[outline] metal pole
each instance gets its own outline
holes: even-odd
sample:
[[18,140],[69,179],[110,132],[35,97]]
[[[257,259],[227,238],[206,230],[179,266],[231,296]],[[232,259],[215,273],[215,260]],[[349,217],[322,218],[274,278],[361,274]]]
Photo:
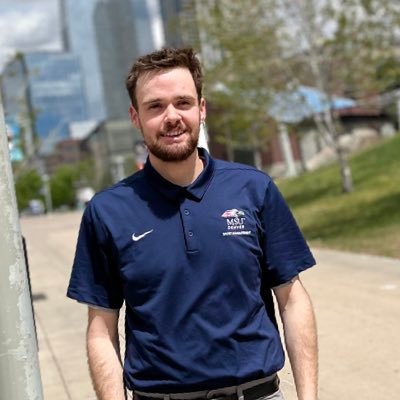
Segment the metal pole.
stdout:
[[26,266],[23,252],[22,239],[17,210],[13,179],[8,149],[8,141],[5,128],[2,100],[0,95],[0,228],[0,291],[1,295],[0,308],[0,399],[25,400],[43,400],[43,394],[38,359],[36,339]]
[[49,184],[50,179],[48,175],[46,174],[42,174],[44,175],[41,175],[43,186],[42,191],[43,189],[43,194],[45,199],[46,213],[49,214],[53,212],[53,208],[52,201],[50,183]]
[[53,212],[53,205],[52,201],[50,183],[50,179],[46,172],[46,169],[44,161],[39,154],[36,154],[34,158],[34,165],[41,178],[42,183],[41,192],[44,197],[46,210],[46,214],[49,214]]

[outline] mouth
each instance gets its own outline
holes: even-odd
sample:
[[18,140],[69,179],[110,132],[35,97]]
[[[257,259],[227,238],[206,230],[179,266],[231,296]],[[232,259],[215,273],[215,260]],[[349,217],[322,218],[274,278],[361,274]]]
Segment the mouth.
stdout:
[[179,130],[181,131],[172,131],[161,133],[160,137],[173,138],[180,137],[182,135],[187,131],[183,131]]

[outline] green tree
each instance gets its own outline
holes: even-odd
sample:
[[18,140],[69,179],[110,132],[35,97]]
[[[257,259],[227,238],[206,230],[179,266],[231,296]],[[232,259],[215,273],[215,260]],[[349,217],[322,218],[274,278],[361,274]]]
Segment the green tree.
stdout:
[[[75,165],[64,165],[59,167],[52,176],[50,180],[50,186],[53,205],[54,209],[64,206],[72,208],[76,206],[76,191],[79,187],[88,186],[94,186],[95,178],[95,172],[92,160],[88,159],[81,162]],[[94,189],[98,189],[96,186]]]
[[27,208],[29,203],[29,200],[34,199],[44,199],[41,193],[42,185],[42,181],[40,176],[36,170],[27,170],[19,174],[15,182],[15,186],[17,202],[19,212]]
[[76,202],[75,189],[75,183],[78,179],[77,169],[73,166],[65,165],[58,168],[51,178],[50,180],[51,198],[52,196],[53,207],[56,209],[62,206],[74,207]]
[[[324,96],[323,102],[325,106],[322,113],[311,110],[315,124],[328,145],[333,148],[337,156],[344,192],[353,191],[352,177],[345,150],[339,140],[342,129],[337,116],[331,106],[333,98],[338,95],[346,95],[358,100],[379,92],[397,79],[396,60],[398,60],[396,35],[399,31],[400,7],[397,0],[338,0],[334,2],[326,0],[210,0],[199,3],[203,12],[201,28],[201,46],[206,74],[207,97],[217,115],[208,119],[211,127],[220,132],[219,139],[233,146],[248,144],[256,150],[262,148],[270,134],[276,127],[268,121],[266,116],[276,94],[283,90],[295,91],[300,84],[316,87]],[[304,108],[304,100],[300,99],[300,107]],[[391,80],[388,84],[388,72]]]
[[275,131],[275,125],[267,121],[267,109],[274,92],[286,86],[286,75],[279,62],[280,50],[280,43],[277,36],[280,21],[271,17],[270,10],[276,7],[276,0],[214,0],[202,3],[202,21],[201,26],[204,60],[205,79],[207,95],[213,113],[208,120],[211,130],[218,132],[217,139],[226,144],[231,158],[235,147],[249,147],[254,151],[256,166],[260,167],[261,158],[260,153],[271,133]]
[[294,2],[289,0],[280,0],[279,12],[275,15],[286,23],[286,34],[282,46],[289,55],[286,60],[290,66],[295,81],[315,86],[320,92],[326,94],[324,112],[314,115],[315,122],[320,132],[336,153],[342,178],[342,188],[345,193],[353,190],[352,174],[347,159],[347,155],[340,142],[341,127],[337,116],[331,106],[333,97],[338,94],[350,96],[354,99],[359,100],[379,92],[387,86],[387,80],[382,78],[382,66],[392,66],[391,60],[396,59],[396,31],[398,35],[400,10],[398,2],[393,0],[340,0],[336,1],[304,0]]

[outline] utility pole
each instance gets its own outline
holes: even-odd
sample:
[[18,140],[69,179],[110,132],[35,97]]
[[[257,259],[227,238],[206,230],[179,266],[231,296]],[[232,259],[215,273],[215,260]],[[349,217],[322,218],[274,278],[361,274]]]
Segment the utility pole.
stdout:
[[43,393],[39,367],[36,338],[26,265],[23,250],[22,239],[17,210],[13,178],[8,148],[8,139],[6,133],[2,101],[0,95],[0,168],[1,172],[0,177],[0,292],[1,293],[0,312],[0,399],[25,400],[43,400]]

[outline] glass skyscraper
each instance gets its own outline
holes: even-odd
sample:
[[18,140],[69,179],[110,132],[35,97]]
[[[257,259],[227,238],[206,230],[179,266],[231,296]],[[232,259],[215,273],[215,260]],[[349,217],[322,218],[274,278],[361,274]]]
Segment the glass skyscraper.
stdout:
[[64,3],[62,9],[64,13],[63,17],[68,44],[68,50],[79,58],[81,66],[88,107],[88,118],[95,120],[103,120],[106,115],[104,100],[104,96],[101,73],[98,58],[98,54],[96,36],[96,32],[94,24],[94,11],[98,0],[86,0],[82,1],[70,0],[60,0]]
[[158,26],[156,21],[160,22],[160,15],[154,16],[154,8],[158,9],[158,0],[87,0],[83,1],[69,0],[63,0],[64,19],[67,33],[69,51],[80,58],[87,97],[89,118],[97,120],[124,118],[128,118],[128,111],[129,101],[126,91],[124,81],[130,66],[135,58],[141,54],[154,50],[160,39],[154,37]]
[[98,0],[94,14],[94,23],[95,27],[98,56],[98,60],[100,67],[104,95],[104,100],[106,111],[106,117],[109,119],[128,118],[129,98],[125,88],[125,78],[134,59],[139,55],[137,43],[137,37],[135,27],[135,22],[131,0]]

